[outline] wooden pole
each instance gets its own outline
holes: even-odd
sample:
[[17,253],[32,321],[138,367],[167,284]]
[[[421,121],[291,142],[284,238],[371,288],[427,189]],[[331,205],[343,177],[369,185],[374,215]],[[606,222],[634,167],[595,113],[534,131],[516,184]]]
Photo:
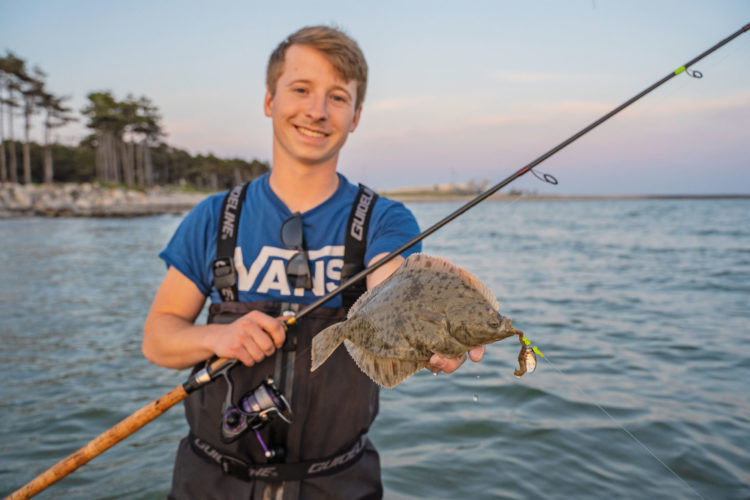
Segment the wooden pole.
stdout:
[[188,394],[210,382],[225,370],[229,370],[236,364],[237,360],[225,358],[219,358],[211,362],[209,366],[193,375],[183,384],[176,387],[164,395],[145,406],[95,438],[77,451],[65,458],[21,488],[10,494],[5,500],[17,500],[30,498],[66,476],[149,423],[186,398]]
[[140,409],[94,439],[35,478],[27,484],[9,495],[5,500],[17,500],[30,498],[66,476],[141,428],[187,397],[187,392],[183,385],[179,385],[164,395]]

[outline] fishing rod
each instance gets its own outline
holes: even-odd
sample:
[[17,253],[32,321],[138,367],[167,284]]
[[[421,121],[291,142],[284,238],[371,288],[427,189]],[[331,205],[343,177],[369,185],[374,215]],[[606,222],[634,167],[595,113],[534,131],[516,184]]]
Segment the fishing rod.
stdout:
[[[549,174],[538,174],[532,170],[540,164],[572,143],[676,76],[686,71],[694,64],[717,50],[750,29],[750,22],[743,27],[700,54],[603,116],[512,174],[500,182],[494,185],[424,231],[399,247],[381,260],[363,270],[325,296],[300,311],[290,323],[305,316],[345,290],[403,252],[424,239],[517,179],[530,172],[549,184],[557,184],[557,180]],[[690,75],[699,78],[703,76],[699,71],[691,72],[687,71]]]
[[[237,359],[219,358],[161,397],[153,401],[120,422],[19,489],[8,496],[5,500],[14,500],[30,498],[61,479],[141,428],[187,397],[189,393],[194,392],[217,378],[237,364]],[[687,70],[693,65],[750,29],[750,22],[740,29],[689,61],[589,125],[490,188],[387,255],[382,259],[356,274],[340,286],[301,310],[295,317],[285,320],[285,325],[292,325],[399,255],[517,179],[530,172],[548,183],[557,184],[556,178],[548,174],[538,174],[532,170],[541,163],[676,76],[684,72],[699,79],[703,75],[699,72]]]

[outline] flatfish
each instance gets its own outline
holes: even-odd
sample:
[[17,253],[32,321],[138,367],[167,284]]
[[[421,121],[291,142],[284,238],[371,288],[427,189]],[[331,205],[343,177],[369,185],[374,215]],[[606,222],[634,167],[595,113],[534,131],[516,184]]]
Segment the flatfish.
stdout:
[[342,342],[360,369],[381,386],[391,388],[428,364],[430,358],[434,352],[447,357],[456,357],[475,347],[497,341],[521,333],[512,327],[510,318],[503,316],[498,312],[499,306],[494,294],[476,276],[444,259],[424,254],[413,254],[388,279],[362,295],[350,309],[346,320],[326,328],[313,338],[311,371],[316,370],[335,350]]

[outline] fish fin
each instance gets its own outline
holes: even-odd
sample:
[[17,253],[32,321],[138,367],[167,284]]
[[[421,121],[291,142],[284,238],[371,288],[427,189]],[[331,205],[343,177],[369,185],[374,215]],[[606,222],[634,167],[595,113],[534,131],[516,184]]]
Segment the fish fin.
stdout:
[[368,290],[361,295],[354,303],[350,308],[347,314],[347,318],[351,318],[367,301],[369,296],[377,289],[383,286],[389,279],[400,271],[407,268],[405,260],[390,276],[373,288]]
[[472,273],[454,264],[446,259],[425,254],[412,254],[402,266],[405,268],[428,268],[438,271],[451,273],[456,275],[463,279],[467,284],[478,291],[492,306],[495,310],[499,310],[499,304],[495,295],[481,280]]
[[347,314],[347,319],[352,318],[367,300],[371,293],[371,290],[367,290],[361,295],[358,298],[350,308]]
[[317,334],[312,338],[311,359],[311,372],[314,371],[324,363],[345,339],[345,329],[342,322],[330,326]]
[[495,295],[489,288],[489,287],[482,282],[472,273],[462,268],[458,268],[460,277],[465,280],[468,284],[478,291],[496,311],[499,310],[499,304]]
[[344,343],[350,355],[361,370],[376,383],[386,388],[392,388],[422,368],[426,364],[422,361],[403,360],[395,358],[377,356],[347,340]]
[[417,253],[409,256],[406,261],[401,266],[406,269],[420,269],[424,268],[431,269],[438,271],[456,273],[457,266],[446,259],[439,257],[432,256],[422,253]]
[[418,319],[432,323],[443,327],[447,329],[447,321],[445,315],[426,309],[421,309],[416,314]]

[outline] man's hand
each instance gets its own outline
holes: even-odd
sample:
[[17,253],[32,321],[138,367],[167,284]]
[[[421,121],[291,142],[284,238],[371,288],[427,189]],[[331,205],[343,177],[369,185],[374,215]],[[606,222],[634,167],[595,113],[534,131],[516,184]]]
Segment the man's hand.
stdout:
[[276,349],[281,347],[285,340],[285,330],[282,322],[259,311],[252,311],[220,330],[212,331],[213,351],[220,357],[237,359],[247,366],[251,366],[272,355]]
[[206,298],[191,280],[174,268],[170,267],[157,293],[144,326],[143,353],[152,362],[168,368],[186,369],[215,355],[221,357],[239,360],[246,365],[250,366],[266,358],[285,342],[286,335],[281,319],[276,319],[259,311],[251,311],[230,324],[195,325],[194,321],[201,311]]
[[[451,373],[460,367],[466,360],[466,352],[457,358],[446,358],[438,354],[435,354],[431,357],[427,368],[435,374],[442,372]],[[480,346],[469,350],[468,355],[472,361],[479,362],[483,357],[485,350],[484,346]]]

